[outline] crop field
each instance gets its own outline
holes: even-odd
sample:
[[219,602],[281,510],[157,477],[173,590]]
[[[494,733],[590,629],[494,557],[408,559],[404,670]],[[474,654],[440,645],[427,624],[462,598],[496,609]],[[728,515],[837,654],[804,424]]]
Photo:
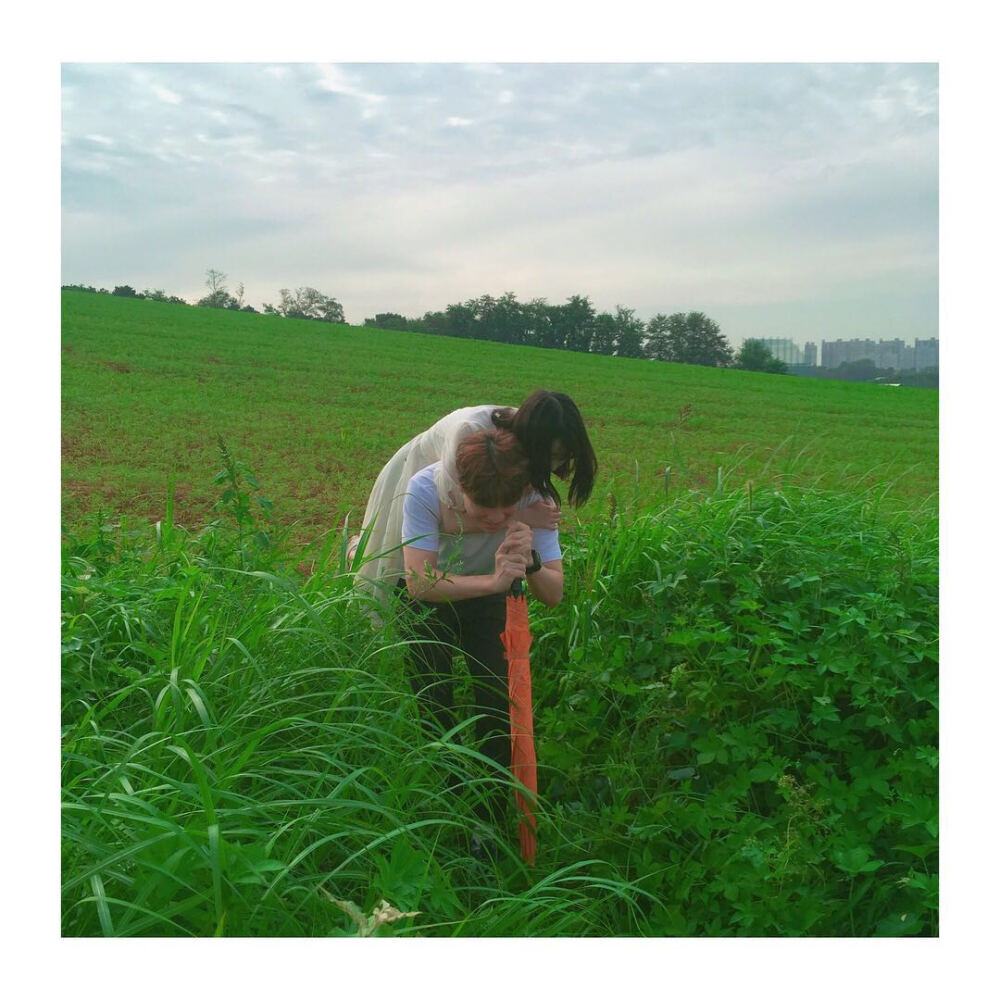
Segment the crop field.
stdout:
[[[937,393],[639,362],[67,293],[63,294],[62,931],[65,936],[935,936],[938,932]],[[602,468],[595,496],[565,533],[566,598],[554,609],[532,603],[532,670],[539,781],[537,865],[521,863],[515,828],[487,830],[476,805],[499,787],[512,799],[511,780],[477,750],[471,714],[453,731],[428,731],[404,675],[405,638],[394,607],[374,621],[345,560],[343,517],[357,518],[377,469],[401,443],[455,406],[476,402],[516,403],[537,385],[571,393],[587,419]],[[470,856],[472,836],[500,833],[494,856]]]
[[63,296],[63,482],[65,523],[76,526],[95,512],[130,514],[150,522],[162,518],[171,476],[177,522],[193,528],[205,522],[216,496],[212,478],[219,466],[217,436],[254,467],[262,492],[302,542],[340,525],[348,512],[359,518],[377,472],[398,446],[455,407],[483,402],[515,405],[537,386],[567,392],[576,400],[587,422],[602,467],[593,503],[581,516],[596,517],[610,496],[654,507],[664,499],[668,467],[670,489],[715,487],[720,467],[728,485],[784,483],[832,488],[877,486],[906,502],[923,505],[937,489],[937,392],[774,376],[331,325],[66,291]]

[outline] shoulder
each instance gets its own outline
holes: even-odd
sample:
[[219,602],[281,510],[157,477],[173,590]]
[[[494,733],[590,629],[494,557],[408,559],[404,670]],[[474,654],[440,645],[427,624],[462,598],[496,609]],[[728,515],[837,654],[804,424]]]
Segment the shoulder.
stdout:
[[431,529],[427,526],[436,525],[439,518],[440,506],[434,478],[434,471],[440,463],[434,463],[413,475],[409,481],[402,499],[403,523],[405,533],[410,534],[417,533],[417,526],[420,525],[420,534]]
[[493,415],[496,410],[503,410],[507,408],[491,404],[467,407],[455,412],[461,415],[460,422],[470,429],[470,431],[490,429],[494,428]]
[[435,471],[440,465],[439,461],[422,468],[410,478],[407,489],[408,493],[414,494],[422,499],[427,495],[436,495],[434,475]]
[[493,412],[498,409],[504,411],[509,408],[492,404],[463,407],[455,410],[438,420],[438,426],[447,427],[469,427],[477,429],[485,429],[493,426],[492,417]]

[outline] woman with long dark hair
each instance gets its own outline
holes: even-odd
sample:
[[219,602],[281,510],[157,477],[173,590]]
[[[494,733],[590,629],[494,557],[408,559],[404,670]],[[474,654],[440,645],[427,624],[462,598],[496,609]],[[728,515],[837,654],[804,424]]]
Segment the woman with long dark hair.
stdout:
[[[434,481],[440,462],[417,472],[409,481],[404,501],[401,537],[405,573],[395,586],[401,602],[399,623],[404,637],[406,669],[423,718],[437,736],[462,720],[455,702],[453,653],[461,649],[468,669],[472,696],[470,708],[478,748],[506,772],[511,764],[511,722],[503,632],[506,625],[506,596],[515,582],[521,580],[535,598],[551,608],[563,598],[563,571],[558,529],[531,528],[523,522],[524,511],[540,497],[531,486],[528,457],[512,431],[493,428],[473,433],[458,443],[455,459],[461,505],[441,501]],[[499,833],[503,828],[508,795],[501,787],[482,800],[475,811]]]
[[512,432],[528,459],[529,484],[541,497],[520,512],[520,519],[531,528],[555,529],[560,521],[562,499],[552,477],[568,481],[568,502],[575,507],[583,505],[592,493],[598,465],[580,410],[567,394],[539,389],[530,394],[518,408],[491,405],[466,407],[454,411],[402,446],[382,469],[371,492],[362,524],[361,536],[351,539],[351,559],[363,541],[363,561],[356,571],[360,583],[373,586],[383,595],[391,590],[403,573],[402,545],[403,503],[411,477],[435,462],[434,483],[440,501],[459,511],[463,502],[455,462],[458,445],[473,433],[485,430],[506,430]]

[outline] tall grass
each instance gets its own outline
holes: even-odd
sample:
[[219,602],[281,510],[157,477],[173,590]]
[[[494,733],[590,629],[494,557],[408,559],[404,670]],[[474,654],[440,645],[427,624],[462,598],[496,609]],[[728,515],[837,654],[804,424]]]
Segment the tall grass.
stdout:
[[63,933],[67,935],[342,935],[372,929],[382,899],[405,915],[378,924],[378,933],[399,935],[936,934],[936,555],[933,512],[899,514],[878,494],[728,490],[672,497],[654,514],[621,503],[601,521],[579,527],[566,546],[567,600],[557,609],[533,608],[533,666],[541,794],[538,868],[520,864],[513,825],[490,863],[470,857],[470,839],[483,829],[475,806],[508,779],[477,751],[469,717],[448,734],[427,729],[403,675],[404,643],[391,614],[377,626],[351,580],[342,538],[331,535],[309,555],[310,577],[295,569],[303,554],[284,547],[244,470],[230,460],[218,520],[196,533],[165,520],[153,528],[103,524],[65,542],[63,577]]
[[[269,551],[266,569],[248,569],[240,534],[214,528],[198,536],[162,530],[108,533],[67,545],[64,574],[63,786],[64,792],[64,934],[305,935],[351,933],[354,926],[331,897],[370,911],[382,898],[407,911],[419,910],[421,934],[611,933],[636,894],[604,863],[586,860],[531,880],[511,846],[504,845],[494,865],[470,865],[469,837],[481,827],[474,808],[498,783],[508,783],[468,739],[468,724],[447,735],[426,732],[402,675],[402,646],[390,627],[378,632],[342,566],[328,566],[306,580]],[[382,932],[407,933],[402,919]]]

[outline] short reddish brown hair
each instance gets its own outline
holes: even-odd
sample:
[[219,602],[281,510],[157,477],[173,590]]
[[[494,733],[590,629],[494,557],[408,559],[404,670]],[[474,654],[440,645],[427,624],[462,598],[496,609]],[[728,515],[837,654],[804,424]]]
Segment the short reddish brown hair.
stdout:
[[520,500],[530,482],[529,461],[514,434],[504,430],[484,430],[473,434],[463,440],[456,449],[456,467],[461,488],[478,506],[493,508],[512,506]]

